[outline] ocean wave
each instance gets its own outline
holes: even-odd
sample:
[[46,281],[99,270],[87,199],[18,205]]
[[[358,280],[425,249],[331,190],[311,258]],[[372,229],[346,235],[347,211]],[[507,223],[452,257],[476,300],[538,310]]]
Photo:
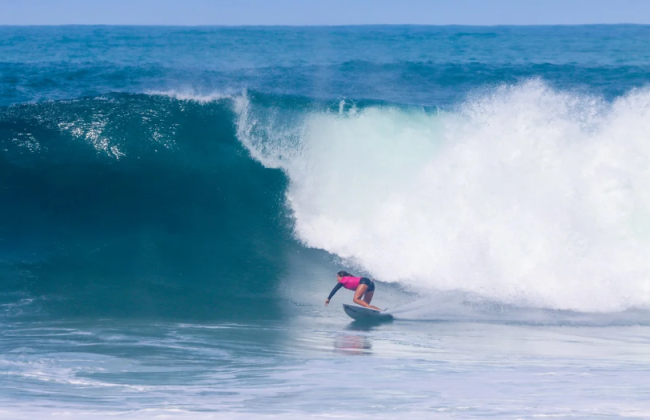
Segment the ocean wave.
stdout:
[[[218,316],[277,313],[283,281],[309,267],[319,273],[308,281],[317,281],[328,272],[345,265],[405,289],[438,306],[440,293],[460,292],[506,307],[590,313],[642,311],[650,305],[650,266],[642,254],[650,237],[646,214],[650,208],[647,135],[650,105],[649,90],[634,90],[611,102],[598,97],[555,90],[539,80],[484,89],[451,108],[433,109],[348,100],[325,101],[247,91],[242,94],[204,94],[191,91],[168,91],[134,95],[117,93],[73,100],[4,107],[0,120],[2,194],[0,259],[13,281],[4,283],[4,292],[29,291],[27,298],[37,298],[38,306],[73,314],[99,313],[168,316]],[[299,243],[334,255],[314,262],[298,257]],[[445,315],[416,313],[422,319]],[[492,317],[469,311],[467,317]],[[252,301],[260,311],[245,310]]]

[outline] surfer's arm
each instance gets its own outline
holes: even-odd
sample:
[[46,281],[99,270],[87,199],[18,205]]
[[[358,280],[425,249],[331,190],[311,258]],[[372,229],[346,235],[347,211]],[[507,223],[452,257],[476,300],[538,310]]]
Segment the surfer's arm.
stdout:
[[332,290],[328,297],[326,301],[326,304],[328,304],[330,300],[334,295],[343,285],[342,283],[338,283]]

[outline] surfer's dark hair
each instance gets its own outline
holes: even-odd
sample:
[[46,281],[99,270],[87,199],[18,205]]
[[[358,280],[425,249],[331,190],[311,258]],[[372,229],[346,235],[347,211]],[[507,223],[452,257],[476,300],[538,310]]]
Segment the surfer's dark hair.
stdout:
[[353,276],[349,273],[345,271],[340,271],[336,274],[340,277],[351,277]]

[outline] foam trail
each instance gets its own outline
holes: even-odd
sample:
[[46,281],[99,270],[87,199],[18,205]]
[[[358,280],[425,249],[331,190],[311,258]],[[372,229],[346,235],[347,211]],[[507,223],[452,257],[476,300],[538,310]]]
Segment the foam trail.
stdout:
[[516,86],[506,86],[469,99],[454,111],[430,113],[423,110],[377,107],[349,111],[307,113],[298,125],[280,127],[269,110],[256,109],[245,96],[237,100],[239,138],[265,166],[282,168],[291,180],[286,199],[295,217],[295,235],[307,246],[327,250],[354,263],[383,281],[398,282],[419,292],[461,290],[506,304],[594,312],[619,311],[650,306],[650,163],[650,90],[635,90],[611,103],[592,97],[555,91],[536,79]]

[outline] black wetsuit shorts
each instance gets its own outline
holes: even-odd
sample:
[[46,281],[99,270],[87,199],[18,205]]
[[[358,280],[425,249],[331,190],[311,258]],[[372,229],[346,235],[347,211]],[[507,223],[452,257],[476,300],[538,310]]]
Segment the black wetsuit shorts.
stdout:
[[375,290],[375,286],[374,282],[370,279],[363,277],[362,277],[359,282],[360,286],[362,284],[368,285],[367,292],[374,292]]

